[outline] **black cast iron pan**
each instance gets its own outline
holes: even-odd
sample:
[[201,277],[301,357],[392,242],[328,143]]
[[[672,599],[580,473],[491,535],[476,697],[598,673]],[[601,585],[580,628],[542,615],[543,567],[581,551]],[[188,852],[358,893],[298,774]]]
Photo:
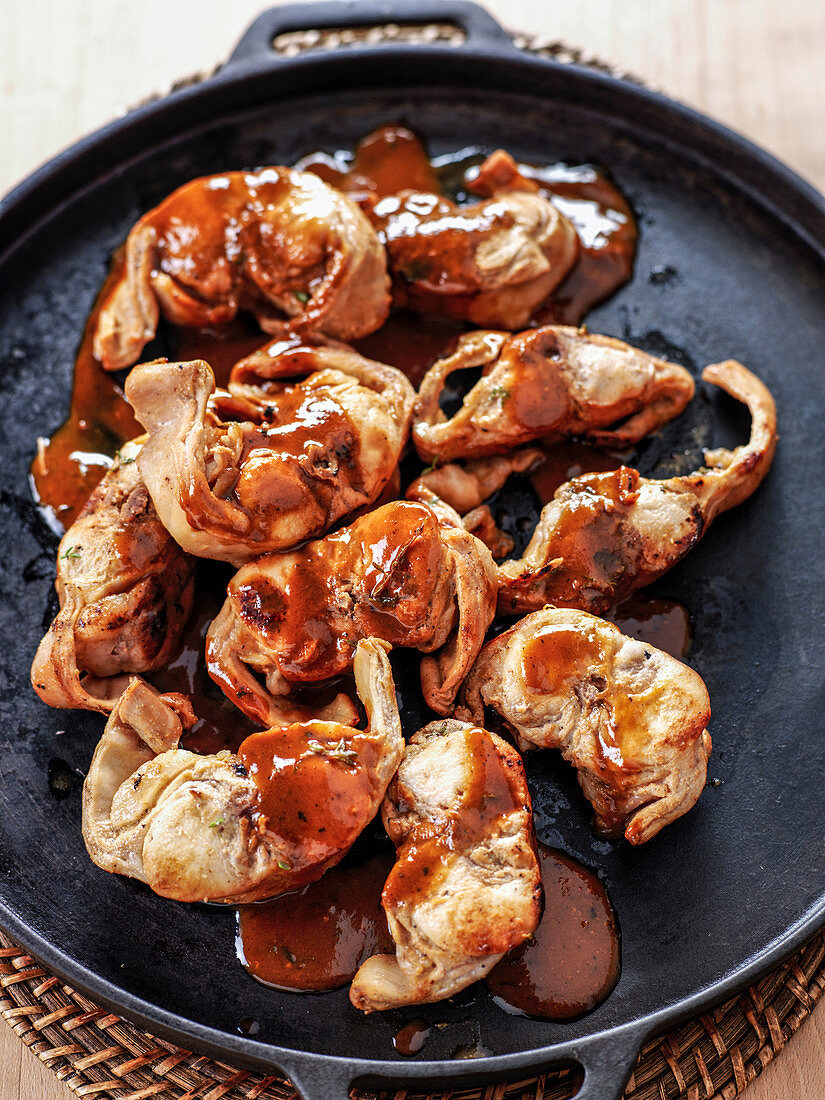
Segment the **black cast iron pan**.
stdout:
[[[644,1037],[731,995],[795,949],[825,920],[825,842],[823,838],[825,563],[822,546],[825,379],[825,203],[812,189],[744,140],[657,95],[604,75],[522,54],[484,11],[458,0],[387,4],[371,1],[278,8],[261,15],[217,76],[142,108],[64,152],[8,196],[0,209],[0,420],[2,577],[0,715],[0,922],[34,955],[71,983],[150,1030],[223,1059],[287,1072],[306,1100],[342,1100],[350,1082],[467,1084],[534,1074],[564,1060],[586,1069],[580,1100],[617,1098]],[[507,1016],[475,988],[443,1006],[363,1019],[348,1003],[346,992],[295,997],[258,987],[234,961],[232,916],[224,910],[171,903],[91,865],[80,840],[79,780],[101,728],[99,716],[48,710],[31,693],[27,672],[38,640],[52,615],[55,540],[32,505],[26,478],[37,434],[49,435],[66,416],[74,351],[110,255],[140,213],[191,176],[236,167],[290,162],[309,150],[345,148],[378,124],[401,120],[416,127],[437,155],[467,145],[505,147],[528,162],[593,161],[608,168],[634,205],[641,227],[634,280],[589,317],[590,326],[696,367],[735,355],[764,377],[777,399],[782,437],[773,473],[754,499],[718,521],[705,540],[657,589],[688,604],[696,627],[691,662],[706,679],[713,703],[711,785],[693,811],[639,851],[593,839],[588,811],[567,769],[539,755],[529,764],[539,836],[600,870],[622,926],[623,972],[617,988],[599,1009],[575,1023],[549,1023]],[[269,46],[276,32],[307,27],[377,24],[392,21],[452,21],[467,33],[462,48],[387,43],[281,58]],[[702,444],[740,440],[748,426],[720,396],[701,392],[690,413],[639,453],[641,467],[655,474],[699,461]],[[417,1060],[402,1061],[389,1041],[399,1024],[415,1015],[442,1022]],[[245,1016],[261,1024],[254,1040],[237,1031]],[[49,791],[49,771],[70,789],[61,800]],[[468,1062],[451,1056],[469,1043],[483,1056]],[[408,725],[417,719],[412,697],[401,683]]]

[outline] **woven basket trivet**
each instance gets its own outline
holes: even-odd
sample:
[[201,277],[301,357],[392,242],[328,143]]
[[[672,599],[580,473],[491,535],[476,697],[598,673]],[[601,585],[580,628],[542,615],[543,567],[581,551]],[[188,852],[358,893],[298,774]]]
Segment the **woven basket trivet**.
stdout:
[[[220,1100],[294,1100],[293,1089],[281,1078],[242,1070],[186,1051],[142,1031],[100,1007],[47,972],[0,931],[0,1012],[24,1043],[79,1096],[105,1100]],[[624,1096],[629,1100],[730,1100],[741,1092],[779,1052],[811,1012],[825,988],[825,932],[818,933],[797,955],[758,981],[745,992],[695,1020],[647,1043],[640,1054]],[[571,1070],[560,1070],[529,1080],[428,1094],[413,1089],[381,1092],[353,1090],[356,1100],[570,1100],[578,1087]]]
[[[51,975],[0,930],[0,1012],[21,1040],[79,1097],[113,1100],[295,1100],[295,1091],[281,1076],[261,1076],[182,1049],[141,1030],[104,1009]],[[695,1020],[647,1043],[642,1049],[624,1094],[628,1100],[732,1100],[770,1063],[813,1010],[825,987],[825,930],[788,961],[758,981],[745,992]],[[374,27],[290,32],[277,36],[272,47],[283,56],[292,56],[306,49],[335,49],[387,40],[461,45],[465,34],[450,23],[420,25],[388,24]],[[434,1094],[406,1089],[386,1091],[353,1090],[353,1100],[568,1100],[575,1095],[579,1082],[573,1070],[561,1069],[536,1078]],[[565,63],[582,65],[639,83],[636,78],[553,38],[515,33],[512,39],[519,48]],[[173,89],[204,80],[212,73],[202,73],[177,82]]]

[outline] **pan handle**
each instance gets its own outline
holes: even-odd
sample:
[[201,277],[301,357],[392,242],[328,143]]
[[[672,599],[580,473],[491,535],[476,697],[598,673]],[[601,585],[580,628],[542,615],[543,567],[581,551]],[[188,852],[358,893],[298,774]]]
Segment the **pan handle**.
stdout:
[[298,1062],[284,1061],[281,1067],[289,1078],[299,1100],[349,1100],[353,1076],[352,1071],[345,1062],[335,1062],[331,1060],[308,1060],[302,1059]]
[[271,45],[275,37],[286,32],[336,28],[352,28],[386,24],[423,24],[437,22],[453,23],[465,32],[467,47],[485,47],[516,52],[516,48],[507,32],[488,12],[470,0],[321,0],[317,2],[287,4],[269,9],[258,16],[241,38],[224,67],[245,63],[278,59]]
[[[571,1060],[579,1063],[584,1071],[584,1081],[572,1100],[621,1100],[632,1067],[640,1049],[644,1033],[632,1028],[615,1035],[598,1036],[571,1052]],[[356,1069],[345,1060],[337,1061],[330,1059],[308,1060],[300,1058],[296,1062],[288,1061],[282,1062],[282,1068],[289,1078],[300,1100],[349,1100],[353,1078],[359,1076]],[[399,1075],[391,1079],[370,1075],[365,1079],[381,1088],[418,1084],[422,1084],[422,1080],[405,1079],[403,1067],[399,1067]],[[544,1066],[540,1072],[546,1071],[551,1066]]]
[[584,1080],[573,1100],[622,1100],[623,1092],[641,1047],[643,1035],[635,1029],[620,1036],[607,1036],[598,1039],[573,1056],[584,1069]]

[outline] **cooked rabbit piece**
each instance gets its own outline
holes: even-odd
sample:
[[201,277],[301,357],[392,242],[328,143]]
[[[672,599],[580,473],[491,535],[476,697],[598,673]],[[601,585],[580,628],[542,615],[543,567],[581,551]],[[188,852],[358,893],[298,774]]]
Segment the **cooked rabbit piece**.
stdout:
[[463,206],[432,192],[404,191],[376,200],[369,214],[386,246],[396,304],[429,313],[444,314],[479,325],[523,329],[536,308],[564,278],[579,255],[579,239],[572,224],[550,200],[538,194],[538,184],[519,175],[514,160],[501,152],[513,172],[501,172],[495,193],[479,202]]
[[251,734],[235,754],[199,755],[176,747],[182,726],[164,698],[136,678],[116,705],[95,753],[84,785],[83,834],[90,856],[100,868],[144,881],[158,894],[181,901],[247,902],[272,897],[315,880],[341,859],[378,810],[404,748],[389,662],[382,642],[360,641],[354,660],[355,681],[369,719],[364,731],[320,720]]
[[634,845],[644,843],[695,805],[705,785],[711,739],[706,728],[711,715],[707,690],[699,674],[669,655],[621,633],[615,626],[580,610],[548,608],[529,615],[483,648],[462,690],[463,700],[475,720],[482,721],[485,705],[496,711],[516,735],[521,749],[556,748],[577,769],[579,783],[595,811],[595,827],[603,836],[623,836]]
[[110,711],[122,685],[117,678],[124,673],[146,673],[169,662],[192,607],[194,590],[193,559],[183,553],[160,521],[135,461],[141,449],[140,440],[123,445],[117,459],[92,494],[80,514],[63,537],[58,548],[56,585],[61,609],[38,648],[31,670],[32,685],[42,700],[55,707]]
[[525,448],[506,455],[500,455],[458,463],[449,463],[426,471],[411,483],[406,492],[407,499],[428,501],[434,496],[442,500],[464,517],[502,487],[512,474],[524,473],[540,463],[546,454],[538,448]]
[[542,885],[534,848],[531,802],[519,754],[498,736],[462,721],[433,722],[413,736],[384,802],[381,815],[397,850],[397,861],[384,887],[382,901],[397,954],[372,956],[358,969],[349,996],[354,1006],[367,1012],[445,999],[484,976],[508,950],[520,944],[536,927],[541,913]]
[[293,330],[321,332],[342,339],[354,339],[376,330],[386,318],[391,303],[385,254],[371,223],[350,199],[312,174],[281,167],[266,167],[253,172],[236,171],[189,181],[138,220],[127,238],[123,271],[100,314],[94,338],[94,354],[108,371],[133,365],[156,333],[161,313],[175,324],[199,327],[225,325],[243,308],[253,309],[264,331],[276,333],[288,326]]
[[702,377],[746,404],[753,418],[749,442],[732,450],[705,451],[706,468],[689,475],[657,480],[642,477],[638,471],[624,467],[609,473],[585,474],[562,485],[544,511],[521,560],[508,560],[498,567],[499,583],[498,609],[503,615],[527,612],[549,604],[604,611],[673,567],[702,537],[716,516],[742,502],[755,491],[770,469],[776,445],[776,417],[774,400],[764,384],[741,364],[731,360],[705,368]]
[[296,685],[320,682],[348,671],[358,639],[379,636],[394,646],[416,647],[425,654],[421,663],[422,688],[429,705],[439,713],[447,713],[460,684],[479,651],[495,610],[495,566],[486,547],[461,527],[459,517],[444,505],[438,514],[423,504],[395,501],[363,516],[346,528],[292,552],[270,555],[243,566],[229,584],[227,601],[206,635],[209,674],[247,715],[267,725],[292,712],[291,694]]
[[[415,406],[412,435],[417,451],[423,460],[448,462],[458,457],[477,458],[504,452],[539,439],[551,442],[577,435],[595,444],[622,448],[631,445],[681,413],[694,395],[694,381],[686,369],[641,351],[621,341],[567,326],[550,325],[513,335],[504,332],[478,331],[462,336],[454,353],[434,364],[424,377]],[[470,367],[484,367],[484,374],[465,397],[461,408],[448,420],[438,402],[448,379],[455,371]]]
[[[180,545],[192,554],[237,563],[323,535],[333,524],[376,500],[394,473],[407,438],[414,392],[401,371],[366,359],[351,350],[285,340],[281,354],[271,354],[255,385],[246,369],[229,392],[214,392],[214,375],[204,361],[171,364],[161,361],[139,365],[129,375],[124,392],[149,435],[137,462],[162,521]],[[278,381],[278,372],[308,374],[301,381]]]

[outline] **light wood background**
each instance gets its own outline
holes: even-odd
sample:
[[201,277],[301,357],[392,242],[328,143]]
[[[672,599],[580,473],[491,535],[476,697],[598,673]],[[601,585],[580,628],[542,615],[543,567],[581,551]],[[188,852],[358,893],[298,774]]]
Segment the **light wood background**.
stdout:
[[[540,32],[576,45],[736,128],[780,157],[821,189],[825,189],[825,0],[582,0],[554,3],[547,0],[487,0],[487,7],[510,28]],[[266,0],[146,0],[135,3],[95,0],[0,0],[0,194],[48,157],[143,98],[186,75],[206,70],[222,59]],[[748,1090],[749,1100],[821,1100],[825,1095],[825,1006],[821,1006],[785,1051]],[[69,1094],[4,1025],[0,1025],[0,1100],[66,1100]]]

